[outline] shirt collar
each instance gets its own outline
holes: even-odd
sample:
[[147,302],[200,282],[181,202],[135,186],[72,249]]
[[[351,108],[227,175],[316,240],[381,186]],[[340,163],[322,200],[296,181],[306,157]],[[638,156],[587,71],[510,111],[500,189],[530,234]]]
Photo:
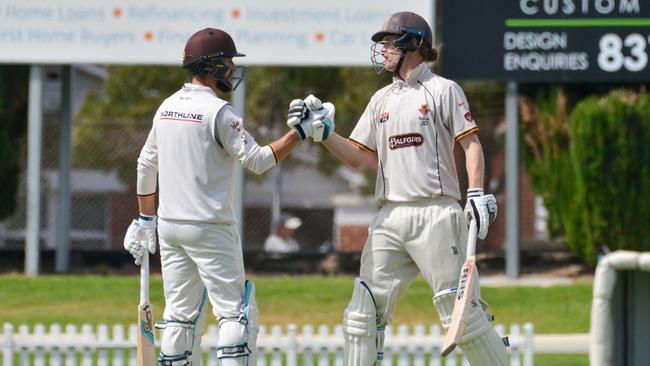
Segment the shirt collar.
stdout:
[[406,80],[402,80],[396,77],[393,78],[393,82],[397,84],[400,87],[407,85],[412,86],[416,85],[418,80],[423,78],[430,71],[428,63],[422,62],[417,66],[413,69],[410,72],[406,78]]
[[211,88],[207,86],[189,83],[185,83],[183,86],[183,90],[189,92],[207,92],[212,94],[216,96],[216,94]]

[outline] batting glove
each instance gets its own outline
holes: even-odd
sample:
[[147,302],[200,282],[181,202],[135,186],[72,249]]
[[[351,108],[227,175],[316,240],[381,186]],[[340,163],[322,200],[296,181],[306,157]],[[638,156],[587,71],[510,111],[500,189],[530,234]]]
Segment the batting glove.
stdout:
[[469,188],[467,192],[467,197],[464,211],[468,220],[471,220],[477,224],[477,235],[479,239],[484,239],[487,235],[489,226],[495,219],[497,215],[497,202],[493,194],[485,195],[483,189],[479,188]]
[[156,225],[157,217],[141,214],[139,218],[132,221],[126,232],[124,240],[124,248],[134,257],[136,265],[140,265],[143,257],[147,250],[154,255],[156,248]]
[[311,135],[311,122],[307,123],[302,123],[309,115],[309,111],[305,102],[301,99],[295,99],[291,101],[288,113],[287,124],[289,127],[295,129],[297,133],[300,140],[304,140]]
[[326,139],[333,133],[335,125],[334,123],[335,107],[332,103],[322,103],[316,96],[310,95],[304,99],[295,99],[290,103],[290,107],[288,113],[287,125],[291,128],[295,129],[301,142],[310,136],[316,142],[320,142]]
[[328,138],[334,131],[335,125],[334,121],[335,107],[331,102],[322,103],[320,99],[310,94],[304,101],[307,107],[312,113],[313,122],[311,128],[311,136],[315,142],[320,142]]
[[141,213],[138,220],[140,225],[141,231],[144,234],[148,249],[151,254],[155,254],[156,250],[157,236],[156,230],[157,224],[157,216],[153,215],[146,215]]

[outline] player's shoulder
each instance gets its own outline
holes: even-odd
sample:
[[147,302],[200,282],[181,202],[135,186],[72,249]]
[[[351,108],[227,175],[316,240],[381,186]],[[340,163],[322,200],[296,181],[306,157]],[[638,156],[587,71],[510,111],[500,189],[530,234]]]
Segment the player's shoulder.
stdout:
[[386,97],[389,94],[393,87],[392,83],[381,88],[374,93],[370,99],[370,103],[376,103],[380,101]]
[[451,79],[446,78],[435,73],[431,72],[425,83],[441,88],[441,89],[460,88],[457,82]]
[[434,74],[434,77],[430,80],[430,84],[426,86],[432,90],[437,91],[438,95],[442,100],[453,99],[457,99],[464,96],[464,92],[461,86],[454,80],[446,78],[436,74]]
[[172,94],[166,97],[163,101],[163,103],[169,103],[174,101],[178,99],[183,93],[183,88],[180,89],[176,91]]

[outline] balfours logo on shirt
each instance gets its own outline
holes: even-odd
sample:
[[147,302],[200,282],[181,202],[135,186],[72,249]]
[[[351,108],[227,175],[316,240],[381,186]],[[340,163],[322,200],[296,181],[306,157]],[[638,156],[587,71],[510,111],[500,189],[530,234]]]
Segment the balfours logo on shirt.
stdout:
[[409,134],[399,135],[389,137],[388,141],[388,145],[390,149],[396,149],[411,146],[420,146],[423,142],[423,135],[416,133]]

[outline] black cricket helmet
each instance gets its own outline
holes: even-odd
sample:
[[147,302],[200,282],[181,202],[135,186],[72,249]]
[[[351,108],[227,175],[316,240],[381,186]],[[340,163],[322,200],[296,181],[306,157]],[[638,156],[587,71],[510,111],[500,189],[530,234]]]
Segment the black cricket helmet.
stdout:
[[214,28],[205,28],[193,34],[187,42],[184,50],[183,61],[183,68],[189,70],[192,74],[202,76],[209,75],[217,81],[217,87],[224,92],[230,92],[236,88],[245,76],[246,66],[237,66],[235,72],[229,77],[225,77],[230,68],[224,63],[224,59],[245,56],[237,51],[234,41],[229,34],[222,30]]

